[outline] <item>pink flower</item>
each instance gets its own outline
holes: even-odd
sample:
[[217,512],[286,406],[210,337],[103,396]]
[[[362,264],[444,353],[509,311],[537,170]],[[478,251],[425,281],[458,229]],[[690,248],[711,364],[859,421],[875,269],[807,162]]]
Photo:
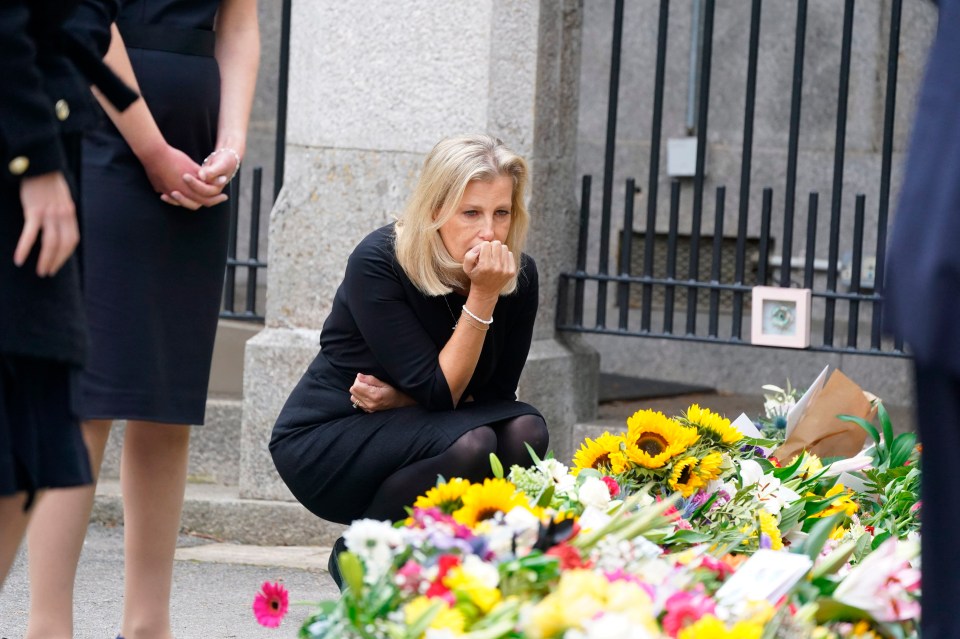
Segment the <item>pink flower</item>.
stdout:
[[715,610],[715,603],[711,598],[702,593],[681,592],[674,594],[667,599],[665,606],[667,612],[663,619],[662,624],[664,630],[671,637],[676,637],[680,631],[686,626],[694,623],[706,614],[713,614]]
[[420,585],[424,580],[421,566],[412,560],[408,560],[397,572],[396,581],[402,590],[410,592],[419,592]]
[[921,612],[917,594],[920,584],[920,571],[913,564],[919,553],[918,544],[889,538],[853,568],[836,589],[833,596],[838,601],[867,611],[880,621],[897,621],[917,618]]
[[261,589],[254,598],[252,608],[258,623],[263,626],[270,628],[275,628],[279,626],[289,607],[288,592],[285,587],[278,582],[272,583],[264,582]]
[[620,493],[620,487],[618,483],[612,477],[608,476],[602,476],[601,479],[606,485],[610,493],[610,498],[616,498]]

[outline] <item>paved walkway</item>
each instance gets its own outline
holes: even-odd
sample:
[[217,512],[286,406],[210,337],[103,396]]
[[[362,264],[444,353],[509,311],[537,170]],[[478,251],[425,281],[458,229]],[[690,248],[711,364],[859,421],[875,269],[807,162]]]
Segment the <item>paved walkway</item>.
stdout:
[[[295,637],[300,625],[313,608],[309,606],[293,606],[279,630],[263,628],[256,623],[251,606],[253,598],[263,581],[282,580],[290,592],[291,601],[318,601],[335,597],[340,593],[325,570],[329,547],[258,547],[223,544],[189,536],[181,536],[175,566],[172,602],[174,635],[180,639],[277,639]],[[122,607],[122,528],[92,524],[88,532],[78,574],[75,610],[75,639],[111,639],[117,635]],[[22,549],[0,596],[0,638],[21,639],[25,634],[28,600],[25,554]]]

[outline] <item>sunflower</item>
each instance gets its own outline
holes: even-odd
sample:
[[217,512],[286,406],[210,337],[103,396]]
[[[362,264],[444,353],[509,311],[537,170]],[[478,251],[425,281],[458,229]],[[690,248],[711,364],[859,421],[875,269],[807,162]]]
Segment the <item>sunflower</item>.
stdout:
[[470,488],[471,484],[468,480],[461,478],[453,478],[430,489],[423,495],[419,496],[413,505],[415,509],[437,508],[445,514],[451,514],[463,506],[462,499],[465,492]]
[[698,404],[693,404],[687,409],[685,417],[687,422],[696,427],[704,434],[726,445],[734,444],[742,439],[743,435],[736,427],[732,426],[730,420],[708,409],[701,409]]
[[496,478],[484,480],[483,484],[472,484],[462,497],[463,506],[452,514],[454,518],[458,523],[473,527],[483,521],[492,518],[497,512],[507,513],[515,507],[520,507],[530,510],[529,503],[522,493],[517,490],[515,485],[505,479]]
[[624,441],[622,436],[611,435],[609,432],[605,432],[595,440],[586,438],[573,458],[573,474],[577,474],[581,469],[590,468],[598,470],[610,469],[611,465],[611,457],[621,451],[621,446]]
[[658,412],[650,410],[636,411],[627,421],[628,428],[624,452],[630,461],[645,468],[652,469],[660,468],[670,459],[684,452],[698,440],[699,436],[695,429],[684,426]]
[[705,485],[712,480],[719,478],[723,461],[723,455],[718,452],[712,452],[700,459],[694,471],[703,484]]
[[673,467],[668,483],[673,490],[680,492],[683,497],[688,497],[705,485],[701,480],[694,470],[699,460],[696,457],[688,456],[677,462]]

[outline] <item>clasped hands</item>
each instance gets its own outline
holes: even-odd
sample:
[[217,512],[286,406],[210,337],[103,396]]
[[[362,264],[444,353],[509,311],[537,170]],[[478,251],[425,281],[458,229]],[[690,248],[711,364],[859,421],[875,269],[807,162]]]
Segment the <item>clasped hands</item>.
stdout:
[[350,388],[350,401],[356,409],[369,413],[414,405],[416,403],[414,399],[372,375],[358,373],[353,384]]
[[222,192],[239,167],[239,155],[225,147],[210,154],[201,166],[184,153],[168,144],[164,144],[160,149],[141,160],[154,189],[161,194],[161,198],[165,203],[194,210],[219,204],[228,199],[227,195]]

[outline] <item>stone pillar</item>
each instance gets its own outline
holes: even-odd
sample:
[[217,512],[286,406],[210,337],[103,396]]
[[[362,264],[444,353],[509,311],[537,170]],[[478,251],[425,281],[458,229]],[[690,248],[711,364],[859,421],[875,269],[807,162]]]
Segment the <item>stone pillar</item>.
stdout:
[[569,458],[573,423],[594,416],[598,355],[575,340],[556,336],[554,328],[558,272],[574,266],[577,220],[575,162],[581,15],[581,0],[478,0],[474,2],[436,2],[432,0],[362,3],[319,0],[294,4],[285,185],[270,218],[266,328],[246,345],[240,480],[242,498],[291,499],[275,471],[267,449],[272,424],[290,391],[318,350],[319,332],[351,250],[364,235],[399,214],[416,180],[425,155],[442,136],[468,132],[488,132],[498,136],[530,161],[533,176],[530,207],[533,220],[528,251],[537,259],[541,276],[541,308],[533,346],[520,386],[521,398],[539,407],[547,419],[559,459]]

